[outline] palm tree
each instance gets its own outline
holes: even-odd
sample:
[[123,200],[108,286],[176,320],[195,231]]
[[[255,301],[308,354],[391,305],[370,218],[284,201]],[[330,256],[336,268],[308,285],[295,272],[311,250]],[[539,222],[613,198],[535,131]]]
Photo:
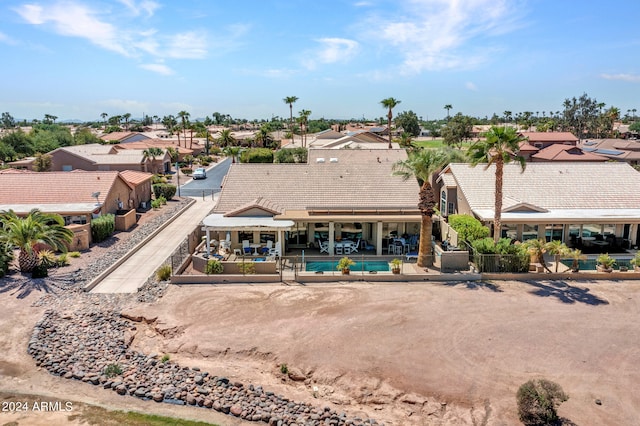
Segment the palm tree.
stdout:
[[406,160],[397,162],[393,166],[393,175],[400,176],[405,180],[415,177],[420,185],[418,207],[421,213],[421,222],[419,246],[417,265],[421,267],[427,266],[432,264],[431,238],[433,225],[432,218],[438,198],[434,192],[430,181],[431,175],[461,155],[449,148],[435,149],[422,149],[410,152]]
[[223,129],[220,133],[219,137],[216,140],[219,146],[223,148],[234,145],[236,142],[236,140],[232,134],[230,129]]
[[189,116],[190,118],[190,113],[189,113],[185,111],[181,111],[178,113],[178,117],[180,117],[182,122],[183,134],[183,139],[185,142],[185,148],[186,146],[186,132],[188,121]]
[[101,112],[101,117],[103,120],[105,128],[106,128],[106,117],[108,117],[108,114],[104,112],[102,114]]
[[152,163],[151,170],[152,168],[152,173],[156,173],[157,171],[156,164],[156,157],[162,156],[164,152],[161,148],[155,147],[150,147],[144,150],[143,151],[143,160],[152,159]]
[[560,257],[568,255],[570,250],[567,245],[559,240],[552,240],[554,241],[547,242],[544,246],[548,253],[554,256],[555,266],[555,272],[558,273],[558,265],[560,261]]
[[391,124],[392,119],[393,117],[392,113],[392,109],[398,105],[402,101],[397,100],[392,97],[381,100],[380,102],[383,107],[388,109],[387,120],[388,118],[388,128],[389,136],[388,134],[389,142],[388,148],[391,149],[392,147]]
[[495,164],[495,190],[494,225],[493,234],[495,243],[499,241],[501,234],[501,214],[503,199],[503,176],[504,164],[509,162],[513,159],[519,162],[523,172],[526,166],[525,158],[521,156],[517,155],[520,143],[527,139],[516,133],[515,129],[510,128],[492,126],[485,136],[486,140],[477,142],[470,147],[468,151],[468,156],[473,167],[481,163],[485,163],[485,170],[489,168],[492,164]]
[[236,160],[243,149],[242,147],[238,146],[234,146],[228,145],[223,149],[223,153],[227,156],[232,158],[232,163],[236,163]]
[[312,111],[308,110],[301,110],[299,113],[300,116],[299,121],[301,126],[302,134],[302,138],[301,145],[303,148],[306,144],[306,136],[308,128],[308,119]]
[[258,143],[263,147],[270,147],[273,141],[274,140],[269,131],[269,130],[268,126],[264,125],[263,124],[255,135],[255,139],[256,143]]
[[165,149],[169,156],[172,163],[173,163],[177,162],[179,158],[179,154],[178,150],[174,147],[173,146],[169,146],[165,148]]
[[292,114],[293,105],[299,98],[295,96],[288,96],[283,99],[284,103],[289,105],[290,109],[290,129],[292,136],[292,143],[293,141],[293,112]]
[[446,104],[443,108],[447,110],[447,121],[451,120],[450,119],[450,117],[449,112],[451,108],[452,110],[452,105],[450,104]]
[[126,113],[122,115],[123,120],[124,118],[125,124],[125,130],[128,131],[129,129],[129,120],[131,116],[131,114],[130,113]]
[[67,245],[73,241],[74,232],[64,227],[64,219],[57,214],[44,213],[37,209],[32,209],[26,217],[20,217],[12,210],[0,212],[0,223],[2,230],[0,241],[8,244],[19,249],[19,255],[18,259],[19,267],[22,272],[31,272],[38,264],[38,244],[44,244],[54,250],[67,251]]

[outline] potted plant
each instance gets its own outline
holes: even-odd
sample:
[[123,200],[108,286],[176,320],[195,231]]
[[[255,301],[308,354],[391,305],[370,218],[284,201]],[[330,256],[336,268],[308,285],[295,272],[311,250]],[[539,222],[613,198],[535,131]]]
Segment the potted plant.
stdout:
[[596,258],[598,272],[608,272],[608,273],[612,272],[614,266],[616,262],[607,252],[603,254],[599,255],[597,259]]
[[339,260],[337,267],[338,270],[341,270],[342,274],[346,275],[350,273],[350,267],[356,264],[355,263],[352,259],[346,256]]
[[391,269],[392,273],[395,274],[400,274],[400,270],[402,262],[400,259],[395,258],[390,261]]
[[580,251],[582,250],[576,249],[572,249],[574,250],[569,250],[567,254],[570,259],[571,257],[572,261],[571,271],[575,273],[579,272],[579,261],[582,260],[586,260],[587,256]]
[[634,271],[636,272],[640,272],[640,252],[637,252],[634,258],[630,260],[630,264],[634,265]]

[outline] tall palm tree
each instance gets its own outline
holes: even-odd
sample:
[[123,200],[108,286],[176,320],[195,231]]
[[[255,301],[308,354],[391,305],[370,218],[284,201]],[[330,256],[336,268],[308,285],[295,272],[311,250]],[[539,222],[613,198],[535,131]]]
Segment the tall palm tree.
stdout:
[[188,126],[188,120],[191,114],[183,110],[178,113],[178,118],[179,116],[182,122],[183,134],[183,139],[185,142],[185,148],[186,146],[186,130]]
[[49,246],[54,250],[67,251],[67,245],[73,241],[73,232],[64,226],[64,219],[57,214],[44,213],[37,209],[32,209],[26,217],[20,217],[12,210],[0,212],[0,223],[2,230],[0,234],[0,241],[8,244],[19,249],[19,255],[18,259],[19,267],[22,272],[30,272],[39,264],[37,245],[42,244]]
[[295,96],[288,96],[283,99],[284,103],[289,105],[290,109],[290,131],[292,135],[292,143],[293,141],[293,115],[292,108],[293,110],[293,105],[299,98]]
[[227,156],[232,158],[232,163],[236,163],[236,160],[240,154],[242,152],[243,148],[239,146],[235,146],[229,145],[223,149],[223,153]]
[[393,175],[400,176],[405,180],[412,178],[416,178],[420,186],[418,207],[421,213],[421,221],[419,249],[417,264],[419,267],[430,266],[433,260],[431,246],[432,224],[432,217],[435,212],[435,208],[438,198],[434,192],[431,182],[431,175],[452,161],[456,161],[456,158],[460,158],[460,154],[455,150],[448,148],[436,149],[420,149],[409,153],[407,159],[394,164],[392,170]]
[[470,147],[468,151],[468,156],[473,167],[481,163],[485,163],[485,170],[495,163],[495,190],[494,225],[493,234],[496,244],[501,237],[501,213],[503,201],[503,176],[504,164],[514,160],[519,162],[523,172],[526,166],[525,158],[518,155],[520,142],[527,140],[518,134],[515,129],[511,128],[492,126],[485,135],[486,140],[477,142]]
[[308,110],[301,110],[299,113],[300,117],[300,121],[302,132],[303,130],[302,135],[303,139],[301,143],[301,145],[303,148],[306,144],[306,138],[308,127],[308,119],[312,111]]
[[101,112],[101,117],[103,120],[104,126],[106,129],[106,119],[108,116],[108,114],[104,112],[102,114]]
[[450,119],[449,111],[452,109],[452,105],[451,104],[447,104],[443,108],[447,110],[447,121],[451,120]]
[[393,117],[392,110],[394,108],[402,101],[397,100],[392,97],[381,100],[380,102],[383,107],[388,109],[387,117],[388,121],[388,128],[389,136],[388,134],[389,143],[388,148],[391,149],[392,147],[391,123]]
[[267,125],[262,125],[255,135],[255,139],[256,143],[258,143],[263,147],[271,147],[271,145],[273,141],[274,140],[269,131],[269,129]]
[[131,116],[131,114],[130,113],[126,113],[122,115],[123,120],[124,118],[125,124],[125,130],[128,131],[129,129],[129,120]]

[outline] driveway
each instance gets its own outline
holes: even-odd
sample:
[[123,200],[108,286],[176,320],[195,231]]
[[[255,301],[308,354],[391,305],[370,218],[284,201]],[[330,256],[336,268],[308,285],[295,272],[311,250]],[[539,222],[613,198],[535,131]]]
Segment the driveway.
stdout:
[[184,180],[180,188],[180,196],[195,197],[209,197],[220,191],[223,178],[225,177],[229,169],[231,162],[230,158],[225,158],[225,159],[207,168],[207,178],[195,180],[194,179]]

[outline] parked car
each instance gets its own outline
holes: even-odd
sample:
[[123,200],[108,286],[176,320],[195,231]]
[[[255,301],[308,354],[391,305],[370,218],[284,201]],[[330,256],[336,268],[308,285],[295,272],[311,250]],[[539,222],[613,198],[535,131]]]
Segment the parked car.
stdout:
[[206,170],[203,168],[197,168],[193,173],[192,175],[193,179],[206,179]]

